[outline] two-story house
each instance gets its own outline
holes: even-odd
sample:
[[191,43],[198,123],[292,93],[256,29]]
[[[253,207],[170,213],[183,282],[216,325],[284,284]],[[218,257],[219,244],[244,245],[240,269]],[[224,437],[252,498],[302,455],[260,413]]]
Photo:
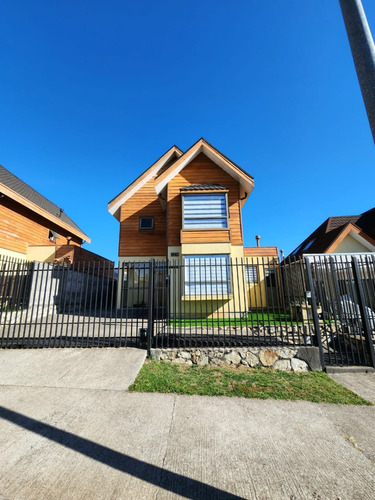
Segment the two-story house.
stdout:
[[[248,287],[257,285],[258,273],[249,266],[245,274],[244,267],[238,267],[234,273],[228,263],[245,258],[241,211],[254,186],[253,177],[202,138],[184,152],[176,146],[172,147],[124,190],[109,202],[108,210],[120,223],[119,262],[133,263],[134,273],[138,267],[139,279],[147,272],[147,264],[144,268],[141,263],[147,263],[152,258],[158,261],[179,262],[183,268],[179,275],[171,280],[171,294],[181,297],[181,306],[192,308],[202,307],[202,300],[210,303],[209,310],[218,310],[231,301],[242,302],[242,308],[247,309],[247,294],[242,282],[247,281]],[[259,248],[251,252],[252,262],[257,256],[268,255],[271,249],[277,260],[277,247]],[[141,297],[145,302],[148,297]]]

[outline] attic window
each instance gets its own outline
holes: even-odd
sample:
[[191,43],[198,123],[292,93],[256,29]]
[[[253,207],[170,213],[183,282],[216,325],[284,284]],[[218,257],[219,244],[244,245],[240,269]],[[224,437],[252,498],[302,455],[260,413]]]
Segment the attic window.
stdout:
[[48,238],[51,242],[55,242],[57,238],[58,239],[59,239],[59,235],[54,231],[53,230],[49,230],[49,233]]
[[140,217],[139,220],[139,229],[142,230],[152,230],[154,227],[154,217]]

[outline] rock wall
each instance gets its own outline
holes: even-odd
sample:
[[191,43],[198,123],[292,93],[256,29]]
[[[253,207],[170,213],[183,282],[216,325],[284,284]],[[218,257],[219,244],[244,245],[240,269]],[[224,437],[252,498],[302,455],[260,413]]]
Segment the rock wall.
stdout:
[[322,371],[318,347],[301,347],[297,348],[281,347],[277,348],[269,347],[247,347],[245,348],[179,348],[151,349],[151,355],[153,359],[171,362],[177,364],[194,365],[205,365],[210,364],[220,366],[229,366],[227,365],[255,367],[257,366],[271,368],[286,371]]

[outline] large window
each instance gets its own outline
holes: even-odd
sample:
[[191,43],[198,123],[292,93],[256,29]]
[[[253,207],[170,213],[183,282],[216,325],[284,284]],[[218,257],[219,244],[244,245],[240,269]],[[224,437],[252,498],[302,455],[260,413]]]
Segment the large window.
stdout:
[[230,282],[229,259],[228,255],[193,255],[184,257],[185,271],[184,275],[185,279],[185,296],[204,295],[225,295],[230,293]]
[[207,194],[183,194],[183,228],[188,229],[201,229],[224,228],[228,228],[227,201],[226,193],[209,193]]

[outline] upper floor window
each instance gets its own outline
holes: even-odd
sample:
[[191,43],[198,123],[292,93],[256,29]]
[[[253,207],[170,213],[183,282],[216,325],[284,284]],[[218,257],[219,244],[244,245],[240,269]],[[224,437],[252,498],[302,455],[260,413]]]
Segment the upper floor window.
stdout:
[[152,217],[140,217],[139,220],[139,229],[144,230],[149,230],[153,229],[154,225],[154,218]]
[[228,228],[227,193],[209,193],[207,194],[185,194],[182,196],[183,202],[183,228],[188,229],[201,229],[224,228]]

